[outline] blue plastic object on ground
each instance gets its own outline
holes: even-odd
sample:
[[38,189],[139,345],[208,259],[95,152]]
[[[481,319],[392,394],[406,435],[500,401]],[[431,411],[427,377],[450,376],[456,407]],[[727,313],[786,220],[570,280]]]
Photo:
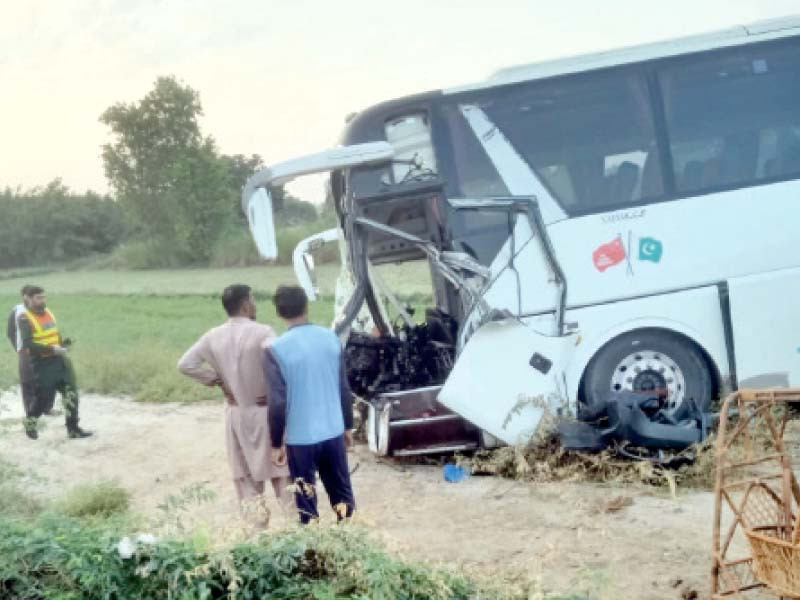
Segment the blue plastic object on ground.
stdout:
[[444,467],[444,479],[448,482],[453,483],[457,483],[461,481],[469,475],[468,471],[463,467],[453,464],[446,464]]

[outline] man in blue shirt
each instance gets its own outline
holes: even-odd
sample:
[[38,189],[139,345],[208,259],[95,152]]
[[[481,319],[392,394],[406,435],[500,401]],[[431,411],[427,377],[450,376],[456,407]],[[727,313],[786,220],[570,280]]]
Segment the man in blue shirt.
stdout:
[[352,446],[353,409],[352,396],[346,378],[340,341],[332,331],[308,322],[308,299],[303,289],[297,286],[279,286],[274,297],[277,312],[290,328],[266,349],[264,355],[264,368],[269,390],[268,406],[273,462],[279,466],[288,461],[290,475],[297,488],[295,495],[301,523],[305,524],[318,517],[314,475],[318,472],[338,519],[349,518],[356,507],[350,479],[347,458],[347,446]]

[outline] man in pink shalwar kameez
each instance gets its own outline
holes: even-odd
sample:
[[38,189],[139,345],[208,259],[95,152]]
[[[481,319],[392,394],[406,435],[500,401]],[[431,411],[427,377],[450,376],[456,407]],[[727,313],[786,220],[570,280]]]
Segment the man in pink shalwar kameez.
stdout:
[[227,454],[239,502],[252,501],[264,493],[266,481],[270,481],[278,500],[282,502],[288,479],[288,466],[275,466],[271,459],[271,445],[268,421],[268,409],[267,386],[261,362],[263,350],[277,335],[270,326],[255,322],[256,306],[249,286],[238,284],[227,287],[223,292],[222,303],[230,318],[227,322],[206,332],[179,360],[178,369],[186,375],[208,386],[220,386],[227,400],[225,412]]

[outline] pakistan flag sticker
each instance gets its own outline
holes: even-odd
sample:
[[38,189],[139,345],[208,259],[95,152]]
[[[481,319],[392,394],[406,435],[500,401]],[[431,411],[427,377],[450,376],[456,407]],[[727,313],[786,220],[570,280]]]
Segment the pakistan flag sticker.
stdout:
[[645,237],[639,239],[639,260],[644,261],[650,261],[656,263],[660,262],[663,252],[663,247],[662,242],[654,238],[649,237]]

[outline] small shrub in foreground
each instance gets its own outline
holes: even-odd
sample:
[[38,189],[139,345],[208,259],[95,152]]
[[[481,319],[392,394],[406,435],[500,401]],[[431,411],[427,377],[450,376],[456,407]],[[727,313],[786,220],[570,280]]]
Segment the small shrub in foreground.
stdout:
[[108,517],[112,515],[126,512],[130,505],[130,493],[115,482],[106,481],[97,483],[79,485],[71,489],[58,505],[61,511],[68,516],[80,518],[85,517]]

